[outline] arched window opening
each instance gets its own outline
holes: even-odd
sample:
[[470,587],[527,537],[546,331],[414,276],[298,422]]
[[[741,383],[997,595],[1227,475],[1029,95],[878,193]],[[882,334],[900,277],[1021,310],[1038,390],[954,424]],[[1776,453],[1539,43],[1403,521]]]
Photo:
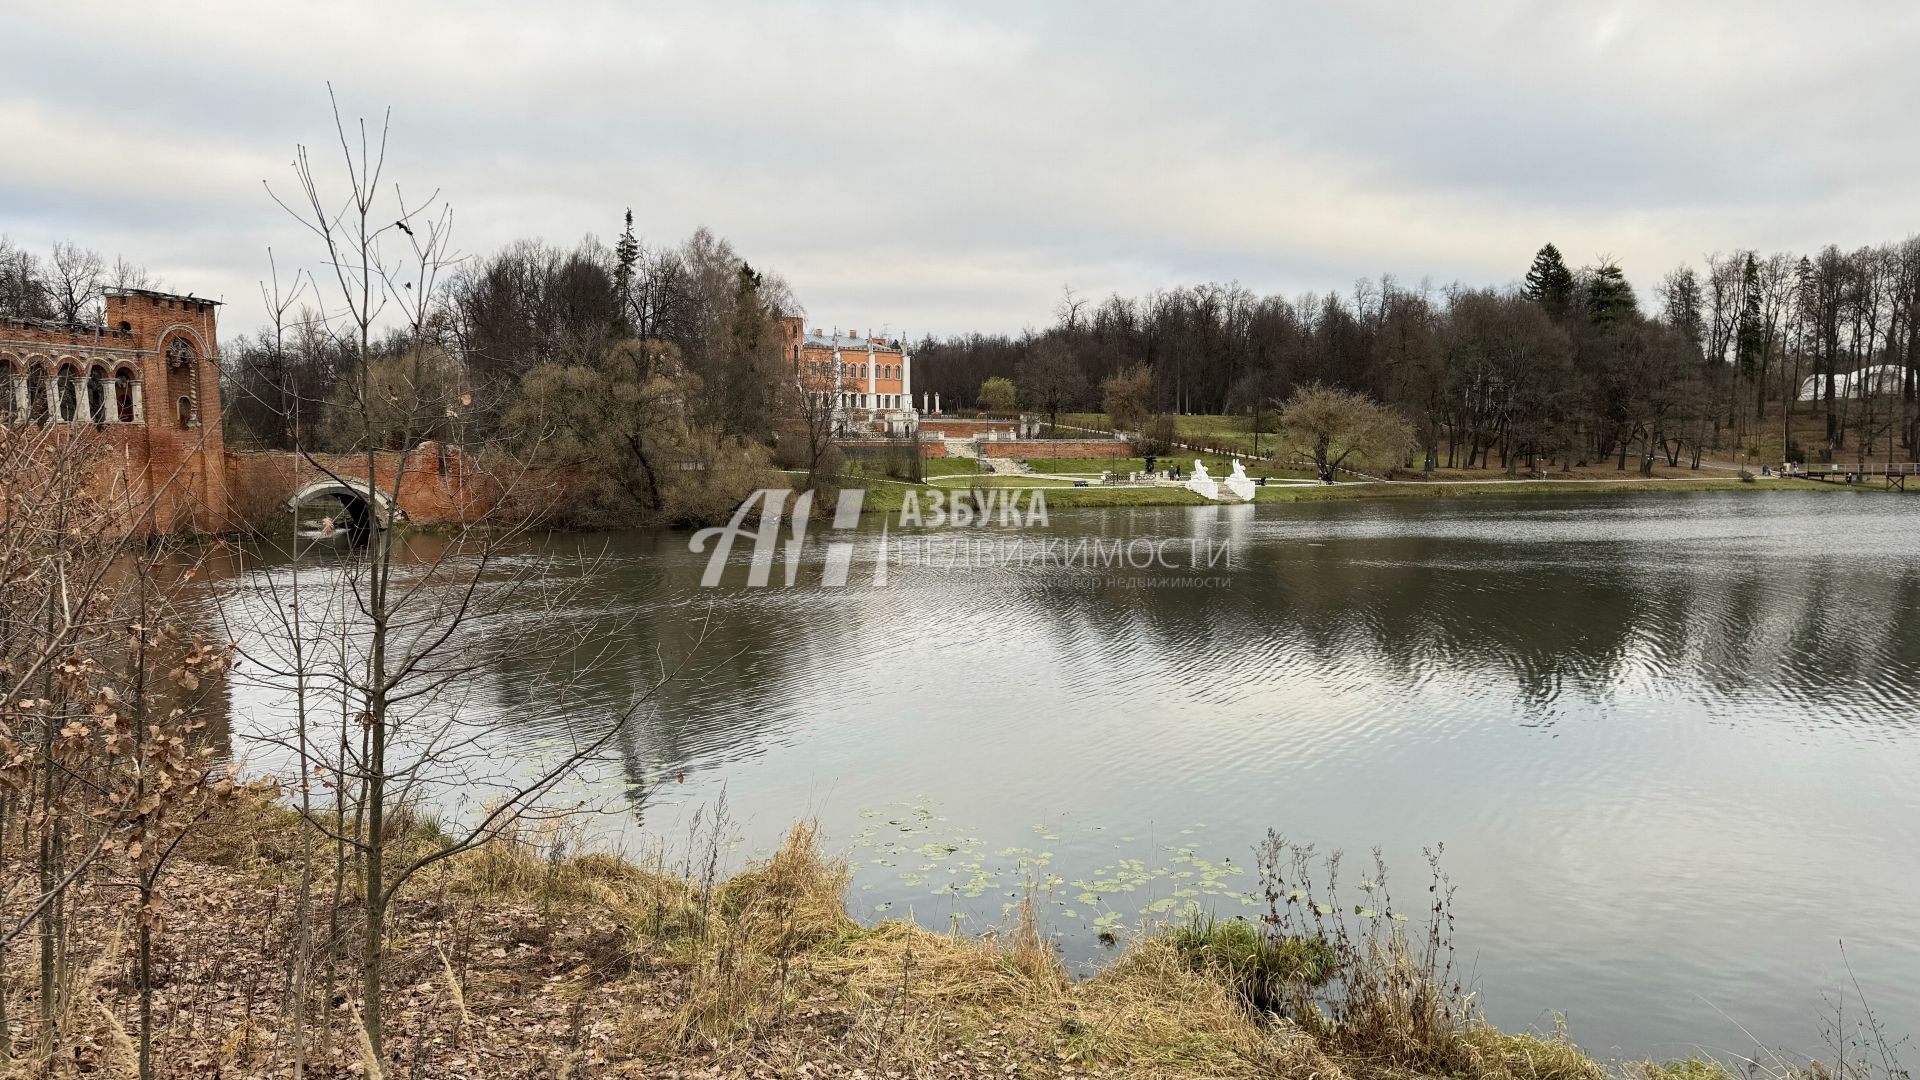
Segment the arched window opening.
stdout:
[[136,411],[137,389],[132,372],[128,369],[122,367],[114,376],[118,422],[124,423],[135,423],[138,418]]
[[35,363],[31,368],[27,378],[28,400],[28,417],[32,423],[46,424],[50,418],[49,380],[45,365]]
[[107,378],[103,368],[96,367],[90,371],[87,382],[87,394],[88,416],[91,422],[97,425],[103,425],[114,419],[109,409]]
[[176,420],[179,427],[191,427],[196,420],[194,405],[196,368],[199,355],[192,341],[184,335],[177,335],[169,339],[164,352],[167,372],[167,392],[176,402]]
[[64,422],[76,419],[80,416],[80,407],[83,400],[80,379],[76,370],[70,366],[62,366],[58,374],[57,399],[58,415],[53,418],[58,422]]

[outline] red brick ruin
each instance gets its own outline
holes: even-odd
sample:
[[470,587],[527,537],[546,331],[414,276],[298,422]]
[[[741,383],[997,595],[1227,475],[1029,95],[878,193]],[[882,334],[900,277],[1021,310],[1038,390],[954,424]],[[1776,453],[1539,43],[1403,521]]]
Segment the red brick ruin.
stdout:
[[[10,425],[42,427],[55,439],[82,439],[93,463],[93,493],[129,508],[129,528],[145,533],[220,532],[238,528],[283,505],[297,490],[329,475],[363,480],[367,471],[366,455],[323,455],[314,461],[285,452],[233,453],[224,446],[215,301],[146,290],[109,290],[101,326],[76,325],[0,315],[0,366],[10,378],[0,397],[0,412]],[[397,499],[402,513],[417,523],[458,520],[486,509],[473,505],[470,492],[490,490],[493,484],[463,484],[468,464],[456,450],[425,444],[407,453],[379,453],[379,487],[389,491],[404,462],[405,478]]]

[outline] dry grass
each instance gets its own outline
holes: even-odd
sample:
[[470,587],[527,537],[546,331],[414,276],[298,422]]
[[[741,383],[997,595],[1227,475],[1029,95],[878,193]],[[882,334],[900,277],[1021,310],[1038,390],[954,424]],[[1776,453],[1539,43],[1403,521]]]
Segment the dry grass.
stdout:
[[[794,827],[777,853],[726,878],[714,853],[672,869],[578,850],[577,837],[558,825],[534,822],[441,864],[396,913],[389,1075],[436,1075],[447,1061],[486,1076],[838,1075],[903,1076],[1317,1077],[1323,1080],[1401,1080],[1422,1075],[1478,1080],[1602,1080],[1609,1072],[1577,1049],[1564,1031],[1512,1035],[1493,1029],[1451,979],[1444,940],[1390,917],[1354,920],[1336,897],[1332,861],[1274,840],[1265,863],[1278,915],[1261,923],[1189,924],[1138,936],[1095,977],[1075,980],[1024,903],[999,930],[972,937],[895,921],[861,927],[845,911],[846,864],[826,854],[811,822]],[[159,1047],[167,1076],[230,1067],[239,1075],[287,1076],[285,1008],[271,989],[283,980],[289,871],[306,844],[297,816],[264,802],[229,814],[194,844],[191,946],[173,954]],[[64,999],[63,1061],[85,1062],[55,1075],[124,1075],[129,1053],[124,938],[109,932]],[[309,1040],[334,1066],[370,1075],[348,994],[327,1011],[332,1032]],[[1704,1060],[1626,1066],[1631,1080],[1729,1080],[1721,1066]],[[1360,883],[1368,907],[1392,913],[1381,867]],[[1834,1080],[1817,1066],[1760,1070],[1767,1080]],[[443,843],[430,821],[410,822],[397,844]],[[1856,1049],[1842,1080],[1907,1080],[1863,1068]],[[1262,968],[1263,993],[1249,996],[1246,957],[1272,955]],[[1434,919],[1442,935],[1449,920],[1444,879],[1436,879]],[[12,1075],[38,1074],[46,1062],[17,1057]],[[1310,965],[1289,945],[1313,941]],[[99,927],[120,917],[103,908]]]

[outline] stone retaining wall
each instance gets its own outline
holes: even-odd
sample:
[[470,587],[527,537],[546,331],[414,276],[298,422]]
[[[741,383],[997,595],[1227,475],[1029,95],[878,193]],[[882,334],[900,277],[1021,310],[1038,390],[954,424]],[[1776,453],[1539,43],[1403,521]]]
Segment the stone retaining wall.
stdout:
[[978,420],[945,419],[941,420],[921,420],[920,429],[927,436],[966,438],[992,431],[1013,432],[1017,427],[1017,421],[1011,419],[999,420]]
[[1134,456],[1131,445],[1122,440],[980,440],[975,445],[980,456],[994,458],[1102,458]]

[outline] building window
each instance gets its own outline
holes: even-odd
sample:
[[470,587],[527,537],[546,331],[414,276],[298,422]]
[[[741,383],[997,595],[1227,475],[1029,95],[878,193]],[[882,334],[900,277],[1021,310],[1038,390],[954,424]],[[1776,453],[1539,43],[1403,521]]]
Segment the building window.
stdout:
[[114,376],[116,394],[115,399],[119,423],[133,423],[137,420],[134,395],[135,383],[132,371],[123,367]]
[[199,357],[196,347],[190,339],[183,335],[177,335],[169,340],[164,351],[167,372],[166,387],[169,396],[177,399],[176,422],[182,428],[193,426],[196,418],[194,408],[196,368]]
[[33,364],[27,377],[28,401],[28,418],[31,422],[44,424],[50,420],[49,381],[45,367],[41,364]]
[[116,418],[109,414],[108,403],[108,391],[105,372],[103,368],[96,367],[90,371],[87,382],[87,417],[92,423],[103,425]]
[[57,401],[58,415],[54,418],[56,422],[74,420],[80,418],[80,406],[83,399],[79,375],[75,369],[70,366],[63,366],[58,372]]

